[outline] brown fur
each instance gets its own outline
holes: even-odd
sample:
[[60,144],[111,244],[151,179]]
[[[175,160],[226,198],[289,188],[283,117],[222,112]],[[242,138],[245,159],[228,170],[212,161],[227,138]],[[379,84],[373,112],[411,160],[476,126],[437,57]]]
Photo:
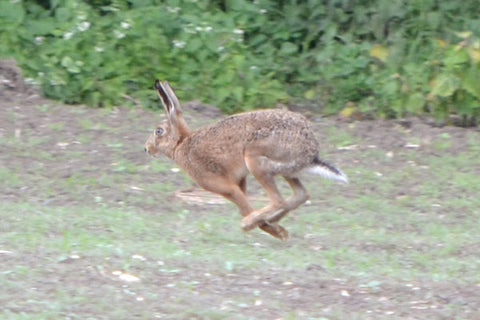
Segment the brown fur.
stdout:
[[[303,169],[318,165],[318,143],[305,118],[299,114],[283,110],[264,110],[243,113],[231,116],[209,126],[195,131],[190,131],[182,115],[178,101],[169,84],[157,82],[156,86],[165,108],[167,121],[160,123],[155,131],[146,142],[145,150],[152,155],[162,154],[172,159],[204,189],[222,195],[236,204],[244,217],[241,228],[248,231],[258,226],[263,230],[280,239],[288,239],[288,232],[277,223],[281,218],[307,200],[308,193],[299,180],[298,175]],[[266,191],[272,203],[259,210],[254,210],[246,196],[246,176],[250,171]],[[286,200],[280,195],[274,180],[275,175],[282,175],[293,189],[294,195]]]

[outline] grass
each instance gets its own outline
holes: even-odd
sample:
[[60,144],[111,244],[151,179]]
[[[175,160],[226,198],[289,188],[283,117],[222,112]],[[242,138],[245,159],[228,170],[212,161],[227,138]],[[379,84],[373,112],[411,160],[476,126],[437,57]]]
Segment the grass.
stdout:
[[65,124],[61,122],[57,122],[59,123],[52,123],[48,124],[48,128],[52,130],[59,131],[60,131],[64,130],[65,126]]
[[0,183],[5,187],[17,187],[21,184],[19,176],[14,172],[8,168],[0,167]]
[[106,129],[106,125],[104,123],[100,122],[93,121],[89,119],[82,119],[82,118],[78,120],[78,122],[83,130],[99,130]]
[[[10,161],[3,155],[6,166],[0,168],[0,185],[11,194],[0,201],[0,306],[0,318],[8,319],[379,319],[387,316],[391,319],[422,318],[475,319],[479,305],[473,293],[480,282],[480,266],[477,249],[480,242],[480,212],[478,162],[480,151],[476,133],[467,133],[464,147],[453,152],[455,135],[433,134],[432,143],[421,150],[397,148],[392,155],[380,147],[360,149],[338,155],[352,183],[346,187],[320,179],[307,179],[306,184],[311,192],[311,204],[303,206],[281,221],[291,234],[290,242],[281,242],[257,231],[243,233],[240,229],[240,217],[233,205],[188,204],[172,198],[173,191],[191,185],[184,174],[171,171],[175,164],[164,159],[155,159],[150,162],[121,157],[137,148],[117,138],[132,132],[129,124],[114,135],[100,138],[106,151],[100,155],[90,150],[98,147],[98,140],[83,133],[82,144],[66,147],[60,157],[47,155],[58,152],[54,137],[32,137],[27,146],[36,146],[41,150],[34,152],[14,143],[5,143],[11,157],[19,161]],[[329,130],[329,139],[335,146],[364,145],[363,141],[348,129]],[[79,130],[109,126],[107,114],[102,111],[105,118],[78,120]],[[45,129],[62,135],[61,122],[53,120]],[[119,279],[117,271],[138,277],[140,282],[126,282]],[[49,113],[49,108],[40,105],[38,112]],[[413,134],[408,141],[424,141]],[[256,191],[259,187],[252,183],[249,188]],[[412,309],[418,304],[426,309]],[[355,166],[351,159],[359,160]]]

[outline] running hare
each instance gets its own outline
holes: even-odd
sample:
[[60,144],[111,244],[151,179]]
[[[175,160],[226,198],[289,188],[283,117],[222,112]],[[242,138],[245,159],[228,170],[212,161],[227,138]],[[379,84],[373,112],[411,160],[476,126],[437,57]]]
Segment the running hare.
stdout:
[[[237,205],[243,218],[241,226],[246,231],[257,227],[277,238],[284,240],[288,239],[288,232],[277,223],[290,211],[307,201],[309,195],[299,179],[301,173],[313,174],[347,183],[347,177],[338,169],[320,159],[318,155],[319,148],[318,143],[304,116],[297,113],[283,110],[268,110],[248,112],[231,116],[209,126],[195,131],[190,130],[182,114],[179,102],[172,88],[167,81],[162,82],[158,80],[154,83],[164,106],[167,120],[158,125],[145,144],[145,151],[153,156],[164,155],[172,159],[204,189],[221,195]],[[246,177],[249,172],[257,179],[269,196],[271,203],[262,209],[254,210],[246,195]],[[287,199],[282,198],[274,180],[275,175],[282,175],[293,190],[293,196]]]

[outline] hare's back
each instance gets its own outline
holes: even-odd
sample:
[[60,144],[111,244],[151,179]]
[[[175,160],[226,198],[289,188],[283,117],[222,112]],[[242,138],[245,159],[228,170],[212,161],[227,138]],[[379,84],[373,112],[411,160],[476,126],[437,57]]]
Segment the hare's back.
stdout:
[[306,118],[300,114],[284,110],[261,110],[251,112],[243,113],[229,117],[219,122],[212,127],[213,131],[217,131],[217,139],[218,143],[232,146],[235,145],[241,145],[242,153],[248,153],[261,155],[276,161],[297,161],[301,158],[306,162],[311,162],[318,152],[318,144]]
[[225,174],[229,172],[234,175],[243,176],[247,169],[245,159],[246,157],[259,159],[267,163],[270,171],[276,174],[293,174],[310,165],[318,153],[318,144],[313,133],[309,127],[307,120],[302,115],[288,111],[278,110],[264,110],[238,114],[226,118],[208,127],[200,129],[193,134],[177,148],[177,152],[183,156],[178,157],[179,161],[183,161],[181,165],[193,176],[204,175],[208,172],[212,172],[216,174]]

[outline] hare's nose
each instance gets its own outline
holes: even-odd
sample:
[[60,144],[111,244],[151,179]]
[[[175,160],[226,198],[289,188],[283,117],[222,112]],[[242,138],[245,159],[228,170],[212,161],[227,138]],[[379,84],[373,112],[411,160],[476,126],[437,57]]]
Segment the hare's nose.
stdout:
[[147,153],[148,153],[148,149],[145,147],[144,148],[144,152]]

